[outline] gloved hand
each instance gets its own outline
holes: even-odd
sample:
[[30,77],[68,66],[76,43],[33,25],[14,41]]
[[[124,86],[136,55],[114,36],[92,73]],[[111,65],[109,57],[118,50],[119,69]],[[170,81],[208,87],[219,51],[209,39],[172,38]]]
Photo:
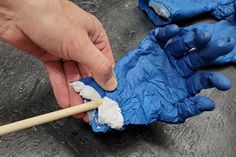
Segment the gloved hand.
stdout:
[[[213,110],[215,105],[212,99],[202,96],[195,96],[201,89],[205,89],[215,87],[220,90],[228,90],[232,84],[226,77],[219,73],[203,71],[197,71],[201,68],[211,63],[218,57],[226,54],[232,50],[235,44],[233,39],[228,37],[221,37],[210,42],[208,42],[211,38],[211,34],[206,31],[195,29],[187,33],[181,38],[175,40],[179,45],[167,44],[165,43],[179,32],[179,28],[175,25],[169,25],[165,27],[152,30],[148,36],[141,42],[138,48],[130,52],[117,63],[115,68],[115,72],[118,82],[118,88],[112,92],[105,91],[97,85],[95,81],[91,78],[82,79],[81,81],[95,89],[99,92],[102,97],[105,96],[117,102],[121,110],[124,119],[123,126],[131,124],[147,125],[158,120],[159,121],[170,123],[182,123],[188,118],[199,114],[205,111],[209,111]],[[104,124],[102,125],[98,123],[97,112],[93,112],[90,117],[92,127],[94,132],[105,132],[109,130],[108,125]],[[194,46],[195,50],[191,50]]]
[[154,23],[156,26],[165,25],[175,21],[186,19],[206,13],[210,13],[211,15],[217,19],[224,19],[231,22],[235,23],[235,4],[236,4],[235,0],[139,0],[139,5],[140,9],[146,12],[149,17]]
[[[195,24],[180,30],[179,32],[179,36],[176,36],[172,39],[173,45],[179,43],[175,43],[175,40],[179,41],[180,39],[178,38],[182,38],[185,35],[190,31],[197,28],[198,29],[203,29],[209,31],[212,35],[211,41],[209,42],[212,42],[221,37],[226,36],[232,37],[236,42],[236,27],[230,23],[222,20],[216,23],[207,23]],[[234,48],[231,52],[223,56],[218,57],[213,63],[214,64],[221,64],[232,63],[236,63],[236,48]]]

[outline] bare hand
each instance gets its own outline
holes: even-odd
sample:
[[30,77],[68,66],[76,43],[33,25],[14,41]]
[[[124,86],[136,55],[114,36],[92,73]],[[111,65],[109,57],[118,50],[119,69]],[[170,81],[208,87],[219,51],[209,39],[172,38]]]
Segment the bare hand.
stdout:
[[[74,105],[80,104],[82,100],[78,94],[73,91],[69,84],[72,81],[77,80],[85,76],[92,76],[100,86],[107,90],[112,90],[116,88],[117,83],[113,71],[114,61],[109,41],[101,23],[92,15],[84,11],[70,1],[64,0],[12,0],[0,0],[0,37],[16,47],[33,55],[40,59],[44,64],[48,72],[55,96],[60,106],[64,108]],[[83,116],[82,114],[77,117]]]

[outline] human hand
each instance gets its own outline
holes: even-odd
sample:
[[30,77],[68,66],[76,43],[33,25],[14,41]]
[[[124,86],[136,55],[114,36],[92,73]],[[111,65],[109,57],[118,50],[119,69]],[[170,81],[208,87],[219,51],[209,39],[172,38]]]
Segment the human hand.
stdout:
[[111,90],[115,89],[117,83],[113,71],[114,61],[109,41],[101,23],[97,19],[97,18],[81,9],[68,0],[18,0],[10,1],[0,0],[0,37],[16,47],[33,55],[40,59],[44,64],[48,72],[55,96],[60,106],[64,108],[81,103],[82,101],[79,95],[72,90],[69,84],[72,81],[80,79],[81,77],[92,76],[100,86],[107,90]]
[[[88,86],[90,86],[97,90],[102,97],[107,97],[117,102],[120,108],[123,118],[123,126],[131,124],[141,125],[142,124],[146,125],[158,121],[170,123],[182,123],[188,118],[199,114],[205,111],[209,111],[213,110],[215,106],[214,102],[210,98],[203,96],[196,96],[201,90],[214,87],[220,90],[227,90],[231,87],[231,83],[226,77],[219,73],[198,70],[212,63],[218,57],[226,54],[232,50],[235,44],[234,40],[227,36],[216,39],[210,42],[211,38],[211,34],[206,31],[198,29],[194,29],[175,41],[166,43],[179,32],[179,28],[175,25],[171,25],[153,30],[141,43],[138,48],[130,52],[117,63],[115,68],[115,72],[119,83],[117,89],[111,92],[104,91],[90,78],[86,78],[81,80],[86,86],[79,84],[78,93]],[[99,124],[99,119],[95,111],[91,120],[93,131],[98,132],[105,132],[109,130],[109,126]],[[83,91],[82,96],[88,100],[92,96]]]

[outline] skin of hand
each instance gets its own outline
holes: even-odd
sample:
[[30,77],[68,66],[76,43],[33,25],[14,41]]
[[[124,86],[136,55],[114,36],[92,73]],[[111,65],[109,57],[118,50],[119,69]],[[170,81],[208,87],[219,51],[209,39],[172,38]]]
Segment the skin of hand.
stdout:
[[[92,76],[100,86],[106,90],[111,91],[115,89],[117,85],[117,82],[113,70],[115,64],[108,38],[101,24],[96,17],[88,13],[81,9],[73,3],[67,0],[0,0],[0,38],[8,42],[18,48],[33,55],[42,61],[47,69],[54,93],[60,107],[65,108],[82,103],[82,99],[78,94],[74,92],[70,84],[73,80],[78,80],[82,77]],[[85,121],[88,121],[87,114],[75,115],[79,118],[83,117]]]

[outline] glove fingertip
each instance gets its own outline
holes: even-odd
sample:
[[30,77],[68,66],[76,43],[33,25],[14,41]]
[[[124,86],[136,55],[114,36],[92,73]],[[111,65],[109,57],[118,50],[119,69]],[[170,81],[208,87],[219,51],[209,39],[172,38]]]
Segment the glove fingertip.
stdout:
[[214,58],[225,55],[231,52],[233,49],[235,45],[235,40],[232,38],[227,36],[223,36],[225,37],[222,37],[218,39],[215,41],[215,45],[212,45],[212,47],[215,47],[211,50],[214,51],[217,53],[212,53],[215,55],[212,55],[213,57]]
[[196,38],[195,39],[196,45],[201,46],[205,44],[209,41],[210,41],[211,37],[212,37],[212,33],[206,30],[198,29],[195,28],[194,31],[196,34]]
[[230,89],[232,85],[231,81],[225,76],[223,74],[217,73],[213,73],[213,74],[210,78],[213,86],[220,90],[225,91]]
[[159,27],[156,29],[155,30],[155,36],[160,39],[164,41],[168,40],[174,36],[178,34],[179,30],[179,27],[177,25],[173,24],[169,25],[168,25],[164,27]]
[[179,27],[177,25],[173,24],[169,25],[168,25],[166,29],[166,35],[169,39],[173,37],[178,34],[179,30]]
[[180,103],[181,105],[179,107],[179,117],[181,117],[180,120],[178,118],[178,122],[179,120],[183,121],[188,118],[199,115],[200,114],[205,111],[210,111],[214,110],[215,106],[215,105],[214,101],[207,97],[203,96],[194,96],[184,101],[184,103]]
[[166,31],[171,33],[175,33],[179,32],[179,28],[176,24],[172,24],[167,26],[167,30]]
[[192,101],[197,105],[197,109],[202,112],[205,111],[211,111],[215,109],[215,104],[213,100],[207,97],[201,96],[196,96],[192,98]]
[[235,42],[233,38],[232,37],[224,36],[226,37],[221,37],[223,38],[219,39],[219,46],[221,46],[228,50],[229,51],[230,51],[234,48],[235,44]]

